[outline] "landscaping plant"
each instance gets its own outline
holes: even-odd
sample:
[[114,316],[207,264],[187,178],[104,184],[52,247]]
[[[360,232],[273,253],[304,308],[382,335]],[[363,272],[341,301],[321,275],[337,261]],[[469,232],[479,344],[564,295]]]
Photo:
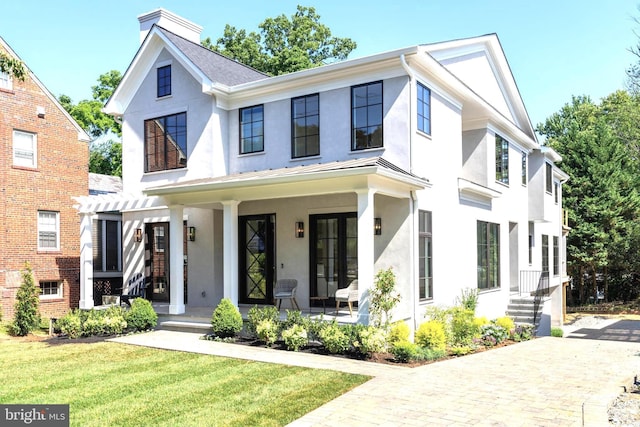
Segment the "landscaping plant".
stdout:
[[288,350],[297,351],[308,344],[308,336],[307,331],[301,324],[295,324],[283,330],[281,335],[286,347]]
[[250,308],[248,312],[247,319],[247,323],[246,328],[248,333],[254,336],[258,336],[257,331],[257,325],[263,320],[269,320],[276,324],[278,324],[280,316],[279,310],[274,306],[267,306],[260,308],[255,304],[254,307]]
[[415,341],[417,345],[424,348],[428,348],[436,350],[445,350],[446,344],[445,326],[440,320],[430,320],[422,323],[418,328],[415,335]]
[[280,327],[279,326],[279,321],[268,318],[260,320],[256,326],[256,334],[259,340],[266,342],[265,343],[268,348],[273,345],[277,341]]
[[384,330],[380,328],[372,326],[365,326],[358,331],[356,350],[364,356],[369,356],[374,353],[380,353],[385,351],[387,342]]
[[563,331],[561,328],[557,327],[552,327],[550,332],[552,337],[558,337],[562,338],[563,336]]
[[508,331],[514,330],[515,326],[514,320],[507,316],[503,316],[494,320],[495,324],[502,327]]
[[394,322],[391,326],[389,332],[387,336],[387,343],[391,346],[399,342],[405,341],[409,341],[410,333],[410,329],[408,324],[404,321],[400,321],[398,322]]
[[225,338],[234,336],[242,330],[243,324],[242,317],[237,307],[233,304],[229,298],[223,298],[213,312],[211,322],[213,333],[218,337]]
[[35,285],[31,267],[29,263],[25,263],[25,267],[22,273],[22,282],[16,294],[15,311],[14,319],[10,325],[9,332],[13,335],[20,336],[24,336],[30,333],[38,327],[40,323],[40,315],[38,310],[39,306],[39,299],[40,289]]
[[487,347],[491,347],[501,343],[505,341],[509,336],[509,332],[505,328],[501,326],[496,324],[491,323],[485,325],[481,327],[480,331],[480,335],[479,342],[483,345]]
[[391,321],[391,312],[400,300],[400,294],[395,290],[396,280],[395,275],[391,268],[379,271],[376,275],[374,285],[369,291],[370,311],[371,320],[373,326],[388,328]]
[[477,307],[478,299],[478,294],[477,289],[471,288],[461,289],[461,295],[456,298],[456,305],[462,306],[464,308],[472,311],[474,315]]
[[351,345],[350,342],[350,334],[346,333],[335,321],[326,325],[320,332],[320,339],[325,348],[331,353],[336,354],[343,353],[349,350]]
[[151,302],[143,298],[136,298],[131,301],[131,308],[125,312],[125,321],[126,319],[128,329],[136,331],[142,331],[154,328],[157,324],[158,317],[151,304]]

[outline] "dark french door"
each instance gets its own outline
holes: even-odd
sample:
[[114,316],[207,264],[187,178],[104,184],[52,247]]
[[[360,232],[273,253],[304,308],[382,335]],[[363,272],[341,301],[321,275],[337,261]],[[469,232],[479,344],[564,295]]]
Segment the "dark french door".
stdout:
[[[145,274],[148,285],[147,290],[147,298],[153,301],[160,302],[169,302],[170,298],[170,243],[169,223],[163,222],[161,223],[148,223],[145,227]],[[184,260],[183,264],[184,286],[184,302],[186,305],[188,292],[187,283],[187,243],[186,222],[183,231],[183,242]]]
[[263,215],[239,216],[239,289],[240,302],[254,304],[273,304],[273,290],[275,279],[275,214],[270,214]]
[[310,271],[310,296],[316,296],[327,297],[331,302],[337,289],[345,288],[358,277],[357,240],[357,213],[341,213],[335,214],[310,215],[310,256],[311,260]]

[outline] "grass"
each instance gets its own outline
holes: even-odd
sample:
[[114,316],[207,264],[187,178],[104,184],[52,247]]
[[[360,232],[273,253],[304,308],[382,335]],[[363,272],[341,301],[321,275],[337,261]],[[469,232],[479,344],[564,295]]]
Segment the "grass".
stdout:
[[70,404],[70,425],[75,426],[202,426],[281,426],[292,421],[368,380],[366,376],[255,362],[189,353],[153,349],[108,342],[50,344],[46,342],[32,342],[4,338],[0,358],[3,374],[0,401],[4,404],[14,403],[45,404]]

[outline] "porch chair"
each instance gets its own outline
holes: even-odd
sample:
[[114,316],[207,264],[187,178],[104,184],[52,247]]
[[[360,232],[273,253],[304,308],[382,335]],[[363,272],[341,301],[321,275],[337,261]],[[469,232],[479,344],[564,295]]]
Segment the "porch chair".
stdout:
[[348,305],[350,316],[352,316],[352,302],[358,301],[358,280],[356,279],[351,282],[347,288],[340,289],[336,290],[335,294],[336,308],[336,317],[338,313],[339,307],[341,302],[346,302]]
[[131,307],[130,301],[135,298],[142,297],[143,299],[146,295],[146,286],[147,286],[144,275],[141,273],[136,273],[133,277],[129,279],[127,288],[126,289],[123,287],[121,292],[120,299],[120,305],[124,303]]
[[283,299],[290,299],[292,304],[292,309],[295,305],[296,310],[300,310],[300,309],[295,298],[296,289],[298,284],[296,279],[278,279],[274,291],[274,299],[277,304],[278,311],[280,309],[281,303]]

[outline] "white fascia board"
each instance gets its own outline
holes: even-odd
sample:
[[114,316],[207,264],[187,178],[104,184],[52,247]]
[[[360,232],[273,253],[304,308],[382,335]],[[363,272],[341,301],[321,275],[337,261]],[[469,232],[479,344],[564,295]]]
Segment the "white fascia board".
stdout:
[[529,153],[535,149],[539,148],[539,145],[525,134],[521,131],[519,135],[514,135],[510,133],[511,130],[505,129],[496,125],[490,121],[488,121],[486,127],[495,134],[498,134],[502,137],[508,140],[509,144],[514,146],[521,151],[525,151]]
[[562,160],[562,156],[558,153],[552,148],[548,146],[541,146],[540,149],[541,153],[547,158],[553,161],[554,163],[563,161]]

